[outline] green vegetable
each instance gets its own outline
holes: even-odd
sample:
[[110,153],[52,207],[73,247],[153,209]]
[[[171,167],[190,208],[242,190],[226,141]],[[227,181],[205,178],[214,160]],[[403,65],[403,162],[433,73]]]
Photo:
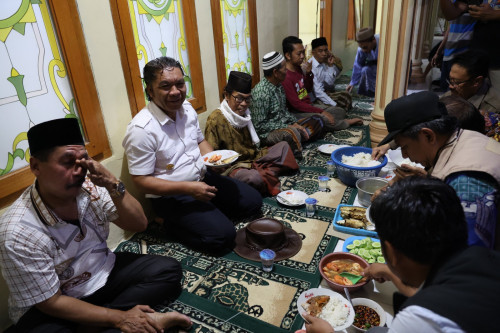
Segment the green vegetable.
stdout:
[[381,263],[385,263],[384,257],[382,256],[381,245],[379,241],[373,241],[368,237],[361,240],[357,239],[353,241],[353,243],[346,246],[347,250],[351,253],[356,254],[360,256],[370,263],[374,263],[376,262]]

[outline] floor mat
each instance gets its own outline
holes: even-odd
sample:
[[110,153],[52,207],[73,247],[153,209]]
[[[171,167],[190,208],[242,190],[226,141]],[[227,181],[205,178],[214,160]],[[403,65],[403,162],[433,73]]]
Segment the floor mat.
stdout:
[[[317,213],[311,218],[306,216],[305,207],[289,208],[278,203],[275,198],[265,198],[262,212],[264,216],[276,218],[299,233],[303,241],[302,249],[294,257],[276,263],[273,271],[269,273],[262,271],[260,263],[244,259],[233,252],[223,257],[212,257],[189,249],[168,239],[161,225],[152,223],[145,232],[135,234],[130,240],[121,243],[115,250],[171,256],[177,259],[183,265],[183,293],[172,305],[155,308],[163,312],[174,310],[185,314],[192,318],[194,325],[189,332],[292,332],[300,328],[303,322],[297,310],[297,300],[302,291],[319,286],[321,276],[318,271],[318,265],[323,255],[333,251],[338,239],[325,233],[334,217],[336,206],[341,203],[352,204],[356,195],[356,190],[341,183],[335,175],[329,181],[327,191],[318,193],[317,177],[326,173],[326,162],[331,156],[318,152],[317,147],[322,144],[328,143],[370,146],[368,123],[371,119],[370,100],[362,99],[354,99],[354,108],[347,113],[350,118],[359,117],[364,120],[364,125],[352,127],[346,130],[330,133],[322,140],[307,144],[304,148],[304,158],[300,163],[300,172],[291,176],[281,177],[282,190],[294,189],[305,192],[319,201]],[[236,228],[243,228],[248,221],[240,221]]]

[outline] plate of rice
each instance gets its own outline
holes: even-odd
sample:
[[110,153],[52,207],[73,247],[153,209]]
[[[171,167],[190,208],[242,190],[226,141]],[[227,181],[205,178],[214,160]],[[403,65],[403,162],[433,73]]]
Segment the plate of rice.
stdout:
[[328,296],[329,298],[328,302],[322,308],[320,313],[315,316],[327,321],[333,327],[335,331],[341,331],[351,326],[354,321],[355,312],[350,303],[340,294],[326,288],[312,288],[302,293],[297,300],[297,305],[299,313],[302,317],[309,311],[306,311],[308,301],[314,297],[321,296]]
[[401,167],[402,163],[413,167],[416,167],[424,169],[424,166],[418,163],[413,162],[408,158],[403,158],[401,150],[401,148],[398,148],[394,150],[389,150],[388,155],[392,162],[396,164],[397,166]]

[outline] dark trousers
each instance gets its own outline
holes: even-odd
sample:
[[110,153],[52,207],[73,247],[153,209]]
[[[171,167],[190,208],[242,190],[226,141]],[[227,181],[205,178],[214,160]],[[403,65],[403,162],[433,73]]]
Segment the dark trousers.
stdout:
[[[90,296],[81,300],[96,305],[114,309],[127,310],[139,304],[153,307],[160,304],[164,304],[178,297],[181,291],[180,283],[182,276],[181,264],[172,258],[153,255],[144,255],[125,252],[118,252],[116,256],[116,261],[105,285]],[[79,324],[50,316],[39,311],[36,307],[32,307],[27,313],[23,315],[15,326],[16,332],[74,332],[78,330]],[[117,329],[103,329],[103,332],[121,332]]]
[[443,61],[442,64],[441,68],[440,85],[442,91],[448,91],[449,87],[447,80],[449,80],[449,73],[450,73],[453,61],[449,60],[450,61]]
[[236,219],[253,216],[259,213],[262,205],[262,197],[258,191],[243,182],[208,171],[203,181],[207,184],[217,188],[216,196],[209,202],[199,201],[188,195],[179,195],[152,199],[152,205],[156,214],[164,219],[167,233],[181,243],[195,250],[216,255],[223,255],[231,251],[234,247],[234,240],[236,233],[233,223],[230,219]]

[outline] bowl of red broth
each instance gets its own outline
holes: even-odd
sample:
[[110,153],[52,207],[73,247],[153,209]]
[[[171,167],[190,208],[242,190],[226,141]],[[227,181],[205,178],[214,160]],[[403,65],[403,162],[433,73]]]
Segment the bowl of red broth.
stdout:
[[385,326],[386,320],[386,314],[382,307],[377,303],[369,299],[365,298],[353,298],[352,302],[355,312],[355,316],[354,321],[352,325],[355,329],[359,331],[364,332],[368,330],[373,327],[380,326]]

